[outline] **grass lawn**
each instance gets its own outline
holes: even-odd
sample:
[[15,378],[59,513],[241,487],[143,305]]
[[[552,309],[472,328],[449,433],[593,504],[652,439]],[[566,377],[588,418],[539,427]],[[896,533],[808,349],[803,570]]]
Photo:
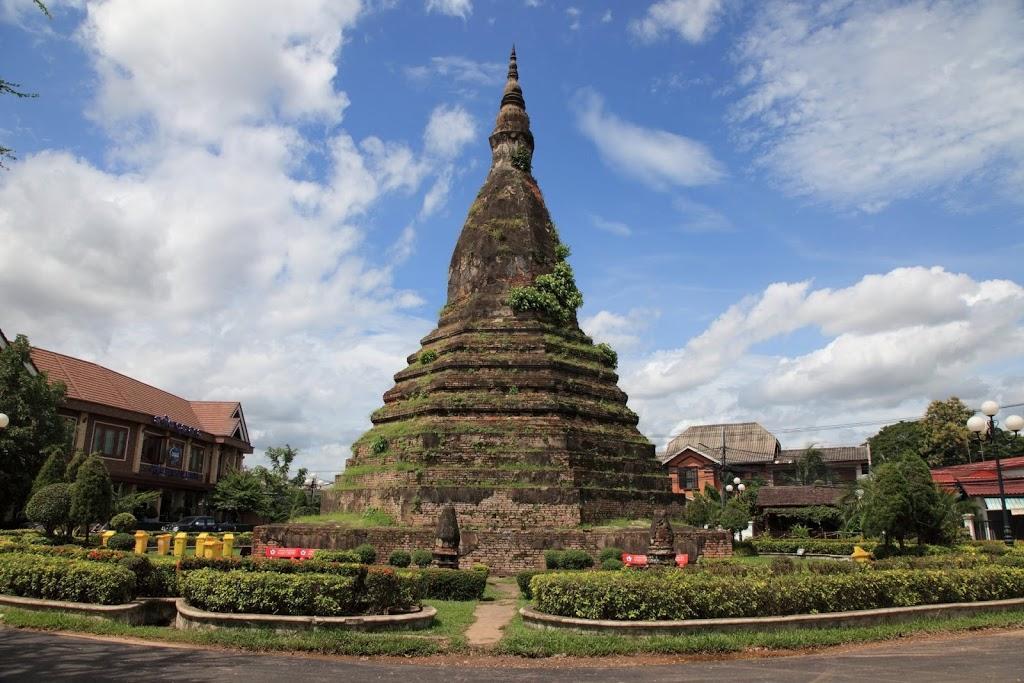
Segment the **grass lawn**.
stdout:
[[427,600],[425,604],[435,607],[438,613],[433,626],[425,630],[370,633],[331,631],[289,634],[279,634],[269,629],[179,630],[170,627],[130,626],[109,621],[56,612],[37,612],[12,608],[0,608],[0,623],[15,627],[54,631],[71,631],[101,635],[130,637],[177,643],[227,647],[260,652],[288,651],[361,656],[387,655],[420,656],[458,652],[467,649],[464,633],[472,621],[475,602]]
[[914,635],[1024,626],[1024,610],[1010,612],[943,619],[922,619],[901,624],[861,627],[814,629],[781,629],[768,633],[711,633],[674,636],[646,636],[593,635],[549,630],[536,630],[525,626],[518,614],[506,629],[504,638],[497,645],[496,654],[536,658],[560,655],[579,656],[602,656],[648,654],[718,654],[737,653],[750,650],[790,650],[889,640]]
[[393,516],[375,509],[370,509],[362,513],[336,512],[320,515],[308,515],[291,518],[288,523],[323,524],[337,524],[354,528],[379,527],[391,527],[399,525]]

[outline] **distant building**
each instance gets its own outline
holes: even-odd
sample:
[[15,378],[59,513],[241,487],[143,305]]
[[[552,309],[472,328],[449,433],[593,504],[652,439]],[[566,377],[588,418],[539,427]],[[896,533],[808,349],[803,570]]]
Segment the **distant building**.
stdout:
[[99,452],[115,486],[126,492],[159,490],[162,494],[151,516],[168,522],[183,516],[208,512],[208,495],[222,475],[241,466],[245,455],[253,451],[241,405],[237,402],[190,401],[88,361],[34,347],[30,355],[36,370],[45,372],[50,381],[61,381],[67,388],[67,398],[59,412],[68,422],[70,429],[68,451],[82,450],[88,453]]
[[[671,441],[661,457],[661,462],[668,470],[673,492],[691,499],[708,484],[719,490],[724,486],[721,478],[725,469],[744,479],[760,478],[768,486],[781,486],[791,484],[795,465],[808,449],[783,449],[775,436],[756,422],[691,426]],[[854,480],[868,474],[870,463],[870,450],[865,446],[815,447],[822,457],[827,469],[829,482],[835,484]]]
[[[840,525],[838,510],[845,492],[844,487],[811,485],[809,486],[765,486],[758,489],[755,505],[755,519],[754,530],[755,534],[767,533],[776,536],[786,535],[795,523],[811,527],[814,532],[827,532],[836,531]],[[801,511],[810,508],[835,508],[835,516],[820,519],[816,522],[810,522],[805,515],[800,515]]]
[[[964,516],[964,525],[974,539],[1001,540],[1003,536],[1002,502],[999,493],[995,459],[979,462],[931,469],[932,479],[942,488],[975,504],[975,512]],[[1024,539],[1024,456],[1001,458],[1007,509],[1010,517],[1011,530],[1016,539]]]

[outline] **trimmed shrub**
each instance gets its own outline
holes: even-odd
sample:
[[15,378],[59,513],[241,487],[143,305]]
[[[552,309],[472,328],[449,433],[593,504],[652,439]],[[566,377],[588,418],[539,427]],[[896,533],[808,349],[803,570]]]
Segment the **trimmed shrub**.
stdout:
[[471,566],[471,570],[475,572],[481,572],[485,574],[485,576],[489,576],[490,570],[489,566],[482,563],[475,563]]
[[358,560],[363,564],[371,565],[375,563],[377,558],[377,553],[375,548],[369,544],[365,543],[356,547],[354,550],[358,555],[360,559]]
[[560,568],[571,570],[579,570],[593,567],[594,561],[592,557],[586,552],[582,550],[571,549],[563,551],[560,563]]
[[323,574],[300,574],[290,575],[274,572],[217,571],[212,569],[199,569],[185,574],[181,581],[182,596],[194,607],[213,612],[321,616],[341,616],[360,613],[356,581],[351,577]]
[[178,583],[179,575],[176,564],[161,562],[152,565],[152,571],[145,587],[139,585],[138,590],[139,594],[148,597],[180,597],[180,591]]
[[380,567],[372,566],[367,569],[364,584],[364,589],[361,602],[365,611],[372,614],[385,614],[397,611],[405,611],[412,606],[411,601],[417,599],[419,588],[419,584],[414,572],[403,572],[401,576],[392,567]]
[[600,565],[600,569],[607,571],[615,571],[623,569],[624,565],[622,561],[618,559],[613,558],[609,558],[602,561]]
[[129,570],[135,575],[137,588],[141,590],[148,587],[153,568],[152,564],[147,557],[140,555],[132,554],[117,560],[117,564]]
[[69,525],[72,500],[72,485],[65,483],[56,483],[42,487],[31,497],[25,509],[26,517],[31,521],[44,527],[48,536],[52,536],[57,528]]
[[22,553],[55,557],[62,557],[72,559],[85,559],[89,551],[79,546],[75,545],[45,546],[47,545],[29,545],[22,543],[6,543],[0,545],[0,553]]
[[203,569],[211,569],[223,572],[235,571],[256,572],[267,572],[287,574],[305,574],[310,573],[327,574],[352,577],[361,582],[366,574],[367,566],[352,563],[326,562],[316,559],[301,561],[295,561],[284,559],[267,559],[246,557],[220,558],[206,558],[184,557],[177,563],[180,571],[185,572]]
[[559,569],[561,565],[562,553],[561,551],[551,549],[544,552],[545,567],[550,570]]
[[806,570],[814,574],[824,575],[841,574],[852,574],[861,571],[861,568],[857,562],[847,561],[821,560],[808,560],[805,565]]
[[915,570],[866,571],[847,574],[819,575],[808,572],[759,578],[713,576],[705,572],[642,572],[551,574],[533,576],[531,583],[535,604],[540,611],[555,615],[595,619],[642,620],[743,617],[829,612],[1024,597],[1024,569],[991,565],[968,570]]
[[361,563],[361,556],[354,550],[316,550],[313,558],[317,561],[332,562]]
[[431,599],[450,600],[479,600],[484,596],[488,574],[483,571],[429,568],[417,572],[422,578],[422,597]]
[[136,586],[135,575],[129,570],[119,565],[28,554],[9,553],[0,555],[0,592],[25,597],[102,604],[121,604],[131,601],[134,597]]
[[129,551],[134,549],[135,543],[135,539],[132,534],[124,533],[117,533],[108,539],[107,546],[109,549],[114,550]]
[[138,523],[136,517],[130,513],[125,512],[117,514],[110,520],[109,525],[111,529],[119,533],[127,533],[135,531]]
[[870,552],[878,545],[875,541],[796,538],[756,538],[750,541],[751,545],[758,554],[769,553],[783,553],[794,554],[802,547],[807,553],[822,554],[851,555],[855,546],[859,546]]
[[975,546],[978,552],[993,556],[1000,556],[1005,555],[1010,552],[1008,547],[1004,542],[998,541],[982,541],[975,544]]
[[532,599],[531,585],[531,581],[534,576],[547,573],[545,570],[526,570],[516,574],[516,581],[520,591],[525,599]]
[[411,558],[410,553],[404,550],[396,550],[391,553],[388,560],[388,564],[394,567],[405,568],[409,566],[411,562]]
[[615,547],[606,547],[601,550],[598,556],[598,560],[601,564],[610,559],[620,560],[625,551],[621,548]]
[[757,551],[752,542],[748,540],[749,541],[738,541],[733,543],[733,555],[736,557],[748,557],[757,555]]
[[421,568],[425,568],[430,566],[433,560],[433,556],[430,551],[422,549],[417,549],[412,552],[411,557],[412,563]]
[[774,575],[785,575],[794,573],[796,569],[793,559],[785,556],[777,556],[772,558],[771,563],[771,570]]
[[696,569],[717,576],[731,576],[738,577],[758,575],[764,573],[764,569],[753,565],[733,561],[726,559],[712,559],[701,557],[696,565]]

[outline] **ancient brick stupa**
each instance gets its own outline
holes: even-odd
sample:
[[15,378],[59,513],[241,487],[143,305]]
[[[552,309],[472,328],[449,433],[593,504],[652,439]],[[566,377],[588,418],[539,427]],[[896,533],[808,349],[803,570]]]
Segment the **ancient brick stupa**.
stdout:
[[384,406],[372,415],[373,427],[354,444],[352,456],[323,505],[323,511],[381,509],[408,524],[433,527],[444,504],[453,503],[462,528],[502,529],[569,528],[620,516],[650,517],[653,508],[670,504],[669,482],[654,456],[654,448],[637,429],[637,416],[626,405],[627,397],[617,386],[615,351],[592,342],[579,328],[575,311],[582,302],[567,261],[568,249],[562,244],[531,171],[534,144],[513,50],[496,125],[489,139],[492,155],[491,169],[468,215],[450,263],[447,301],[436,329],[422,340],[422,347],[395,376],[396,385],[384,395]]

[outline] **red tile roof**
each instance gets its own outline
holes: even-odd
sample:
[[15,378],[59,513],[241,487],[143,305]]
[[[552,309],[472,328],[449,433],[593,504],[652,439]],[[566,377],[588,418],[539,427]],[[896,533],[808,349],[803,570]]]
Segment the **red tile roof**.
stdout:
[[[940,485],[969,481],[996,481],[996,463],[994,459],[979,462],[938,468],[931,470],[933,480]],[[1001,458],[1001,463],[1005,476],[1006,471],[1024,468],[1024,456]]]
[[239,406],[239,402],[210,402],[190,401],[94,363],[43,349],[32,347],[31,357],[37,368],[47,374],[50,380],[63,382],[67,388],[67,396],[70,398],[152,416],[166,416],[175,421],[217,436],[232,437],[241,420],[231,418]]
[[[970,497],[999,497],[998,481],[986,482],[978,482],[962,481],[957,488],[962,489],[965,494]],[[1024,479],[1004,479],[1004,491],[1007,496],[1020,496],[1024,495]]]

